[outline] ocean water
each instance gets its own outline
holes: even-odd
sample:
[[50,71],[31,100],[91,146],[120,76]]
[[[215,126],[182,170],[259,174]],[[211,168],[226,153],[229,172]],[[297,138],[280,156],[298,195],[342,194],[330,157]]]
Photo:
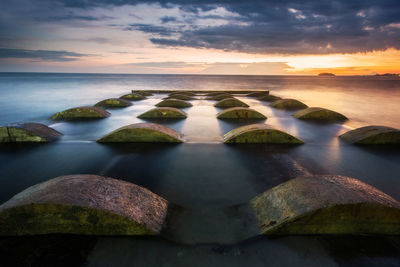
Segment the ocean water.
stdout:
[[[205,266],[228,266],[302,265],[317,266],[358,265],[379,266],[400,264],[400,239],[393,237],[311,237],[251,238],[256,229],[242,220],[241,211],[235,208],[274,186],[303,174],[339,174],[356,178],[374,186],[400,201],[400,153],[398,148],[358,147],[341,142],[337,136],[355,127],[370,125],[382,125],[400,128],[400,79],[379,77],[333,77],[267,76],[222,76],[154,75],[0,73],[0,125],[18,122],[42,122],[65,134],[59,142],[48,144],[0,145],[0,203],[6,201],[15,194],[34,184],[62,175],[86,173],[103,175],[129,181],[147,188],[183,208],[167,238],[114,238],[54,237],[15,239],[0,239],[0,255],[13,261],[32,244],[37,244],[38,250],[33,255],[49,255],[44,252],[50,249],[53,260],[68,258],[89,266]],[[56,122],[49,120],[50,115],[67,108],[93,104],[106,98],[120,96],[134,90],[240,90],[269,89],[273,95],[301,100],[308,105],[329,108],[342,113],[350,119],[343,124],[315,124],[294,119],[291,112],[273,109],[267,103],[243,96],[237,97],[269,118],[258,123],[268,123],[301,138],[306,144],[294,147],[263,145],[228,146],[221,143],[221,136],[228,131],[247,123],[219,121],[215,116],[220,110],[213,106],[214,102],[202,99],[191,101],[194,107],[186,108],[188,119],[178,121],[155,121],[180,131],[185,135],[186,143],[179,145],[144,144],[114,145],[97,144],[95,140],[107,133],[125,125],[142,121],[135,116],[154,107],[166,94],[157,94],[143,101],[133,102],[132,107],[110,110],[112,117],[98,121],[72,122]],[[61,240],[69,240],[65,245]]]

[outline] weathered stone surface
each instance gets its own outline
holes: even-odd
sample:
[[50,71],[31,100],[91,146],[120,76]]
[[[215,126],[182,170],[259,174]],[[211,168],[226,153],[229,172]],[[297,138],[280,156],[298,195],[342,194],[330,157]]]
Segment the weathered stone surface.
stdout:
[[382,126],[367,126],[348,131],[339,137],[346,141],[354,144],[365,145],[379,145],[383,144],[400,145],[400,130],[394,128]]
[[141,90],[132,90],[132,93],[141,95],[146,97],[147,96],[152,96],[154,95],[150,92]]
[[269,95],[269,91],[258,91],[260,92],[255,92],[247,94],[248,97],[262,97],[267,96]]
[[51,142],[57,139],[63,135],[59,132],[45,125],[38,123],[24,123],[22,124],[9,125],[0,127],[0,142]]
[[217,118],[220,119],[266,119],[266,116],[252,109],[240,107],[235,107],[231,108],[225,109],[217,114]]
[[127,94],[120,97],[122,99],[134,101],[137,101],[142,100],[147,98],[143,95],[136,93],[129,93],[131,94]]
[[293,99],[283,99],[273,102],[271,106],[275,108],[289,110],[295,110],[304,109],[308,107],[308,106],[301,102],[297,100]]
[[118,108],[127,107],[132,105],[131,102],[128,101],[124,99],[118,98],[109,98],[111,99],[106,99],[99,102],[94,105],[97,106],[109,108]]
[[33,235],[58,233],[92,235],[152,235],[157,234],[161,231],[167,214],[168,202],[159,196],[144,188],[124,181],[93,175],[69,175],[55,178],[40,184],[35,185],[21,192],[0,206],[0,235],[6,236],[19,235]]
[[370,234],[400,234],[400,203],[377,189],[358,180],[347,177],[330,175],[322,176],[318,175],[297,178],[277,186],[259,195],[250,201],[256,216],[261,234]]
[[138,118],[145,119],[161,119],[159,118],[166,119],[183,119],[187,117],[187,114],[181,110],[176,108],[170,107],[159,107],[150,110],[137,116]]
[[307,108],[299,111],[292,115],[295,117],[299,119],[305,120],[322,121],[330,122],[339,121],[343,121],[347,120],[347,117],[337,112],[330,110],[318,107],[310,107],[312,108]]
[[216,107],[222,108],[239,107],[249,107],[247,104],[235,98],[231,97],[229,97],[221,100],[214,105]]
[[65,110],[57,113],[51,116],[52,121],[53,120],[72,120],[91,119],[100,119],[105,118],[110,116],[111,114],[102,108],[100,107],[86,106],[82,106],[84,107],[78,107]]
[[159,124],[149,123],[138,123],[125,126],[118,129],[97,140],[97,142],[103,143],[112,142],[133,142],[142,143],[151,142],[182,143],[183,141],[182,135],[178,132],[168,127]]
[[224,93],[220,94],[219,94],[207,97],[206,99],[209,100],[214,100],[218,101],[222,100],[226,98],[232,98],[234,97],[230,94]]
[[222,91],[213,91],[215,92],[210,92],[206,93],[206,96],[214,96],[222,94],[226,94],[228,92]]
[[263,96],[257,99],[260,101],[272,102],[282,99],[282,98],[277,96],[271,95],[265,95],[267,96]]
[[173,92],[169,94],[169,96],[178,95],[176,94],[181,95],[192,96],[196,96],[196,94],[192,92],[188,91],[175,91],[177,92]]
[[164,100],[171,99],[187,100],[192,100],[196,99],[192,97],[187,95],[179,94],[174,94],[174,95],[163,98]]
[[303,144],[303,141],[287,133],[277,129],[275,129],[268,125],[264,124],[252,124],[233,129],[223,136],[224,143],[259,143],[282,144]]
[[158,107],[169,107],[182,108],[191,107],[192,105],[192,104],[186,101],[177,99],[167,99],[162,101],[155,105]]

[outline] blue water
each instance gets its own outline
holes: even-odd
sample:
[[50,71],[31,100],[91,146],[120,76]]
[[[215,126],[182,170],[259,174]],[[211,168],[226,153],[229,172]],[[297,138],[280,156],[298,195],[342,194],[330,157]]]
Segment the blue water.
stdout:
[[[150,266],[204,265],[261,266],[267,264],[326,266],[361,264],[371,265],[400,264],[398,240],[352,238],[343,240],[308,237],[289,237],[272,240],[267,238],[247,241],[253,229],[243,226],[239,212],[233,208],[246,202],[263,191],[302,174],[341,174],[359,179],[374,186],[400,201],[400,153],[398,148],[362,148],[341,142],[336,136],[355,127],[373,124],[400,128],[400,79],[376,77],[337,77],[333,78],[286,76],[221,76],[153,75],[2,73],[0,77],[0,124],[34,121],[47,124],[65,134],[59,142],[49,144],[15,145],[0,145],[0,203],[4,202],[18,192],[34,184],[62,175],[81,173],[99,174],[129,181],[148,188],[184,209],[171,236],[175,242],[192,245],[181,245],[159,238],[144,239],[126,238],[99,238],[88,258],[88,266],[128,266],[134,263]],[[112,116],[103,120],[78,122],[54,122],[48,119],[53,114],[64,109],[84,105],[91,105],[108,97],[118,97],[133,90],[241,90],[268,89],[275,95],[299,99],[309,105],[329,108],[345,114],[351,119],[343,124],[315,124],[294,119],[291,112],[277,110],[253,98],[237,97],[268,117],[265,122],[301,138],[307,144],[293,147],[261,145],[228,146],[221,144],[221,135],[243,123],[217,120],[215,116],[220,110],[213,106],[214,102],[202,99],[192,101],[193,107],[184,109],[189,118],[180,121],[158,122],[184,133],[186,143],[177,146],[153,144],[105,145],[95,143],[96,139],[121,126],[142,121],[135,116],[154,107],[167,94],[156,94],[127,108],[110,110]],[[385,243],[390,248],[383,252],[366,247],[377,242]],[[339,248],[345,244],[354,244],[349,256],[347,250]]]

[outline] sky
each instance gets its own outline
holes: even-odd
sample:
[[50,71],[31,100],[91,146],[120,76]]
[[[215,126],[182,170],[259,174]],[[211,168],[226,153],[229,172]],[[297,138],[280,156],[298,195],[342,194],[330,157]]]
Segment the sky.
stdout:
[[372,75],[378,73],[400,73],[400,0],[271,0],[172,0],[166,1],[114,0],[0,0],[0,71],[23,72],[133,73],[158,74],[232,74],[255,75],[313,75],[323,72],[331,72],[340,75]]

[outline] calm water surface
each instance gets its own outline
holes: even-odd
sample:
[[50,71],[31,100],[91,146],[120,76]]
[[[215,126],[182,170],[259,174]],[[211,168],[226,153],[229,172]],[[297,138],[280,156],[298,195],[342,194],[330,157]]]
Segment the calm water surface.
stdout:
[[[336,136],[352,128],[367,125],[383,125],[400,128],[400,79],[368,77],[346,77],[324,78],[319,77],[143,75],[31,74],[4,74],[0,75],[0,124],[31,121],[45,123],[65,134],[59,143],[35,145],[0,145],[0,202],[4,202],[18,192],[34,184],[62,175],[81,173],[99,174],[129,181],[143,186],[182,207],[169,236],[174,242],[159,238],[119,238],[49,237],[12,240],[0,240],[0,254],[10,260],[19,250],[10,252],[10,241],[18,248],[30,249],[37,246],[40,253],[51,247],[60,258],[77,259],[74,264],[86,264],[90,266],[205,266],[251,266],[280,265],[336,266],[341,265],[395,266],[400,264],[400,239],[392,237],[286,237],[271,239],[263,237],[248,240],[255,232],[254,226],[245,224],[240,207],[259,193],[302,174],[339,174],[353,177],[371,184],[400,201],[400,154],[398,148],[357,147],[341,142]],[[47,119],[54,113],[75,106],[90,105],[109,97],[118,97],[132,90],[156,89],[161,90],[236,90],[269,89],[274,95],[299,99],[309,105],[329,108],[345,114],[351,119],[344,124],[315,124],[294,119],[291,112],[277,110],[253,98],[237,97],[269,118],[258,122],[271,124],[303,139],[307,144],[294,147],[263,145],[228,146],[221,144],[221,136],[228,131],[247,123],[219,121],[214,115],[221,110],[213,107],[214,102],[202,99],[191,101],[194,107],[186,108],[188,119],[179,121],[158,122],[182,132],[187,142],[179,145],[140,144],[122,145],[101,145],[93,141],[105,134],[124,125],[141,122],[136,116],[154,107],[166,94],[159,94],[123,109],[113,109],[111,118],[89,122],[53,122]]]

